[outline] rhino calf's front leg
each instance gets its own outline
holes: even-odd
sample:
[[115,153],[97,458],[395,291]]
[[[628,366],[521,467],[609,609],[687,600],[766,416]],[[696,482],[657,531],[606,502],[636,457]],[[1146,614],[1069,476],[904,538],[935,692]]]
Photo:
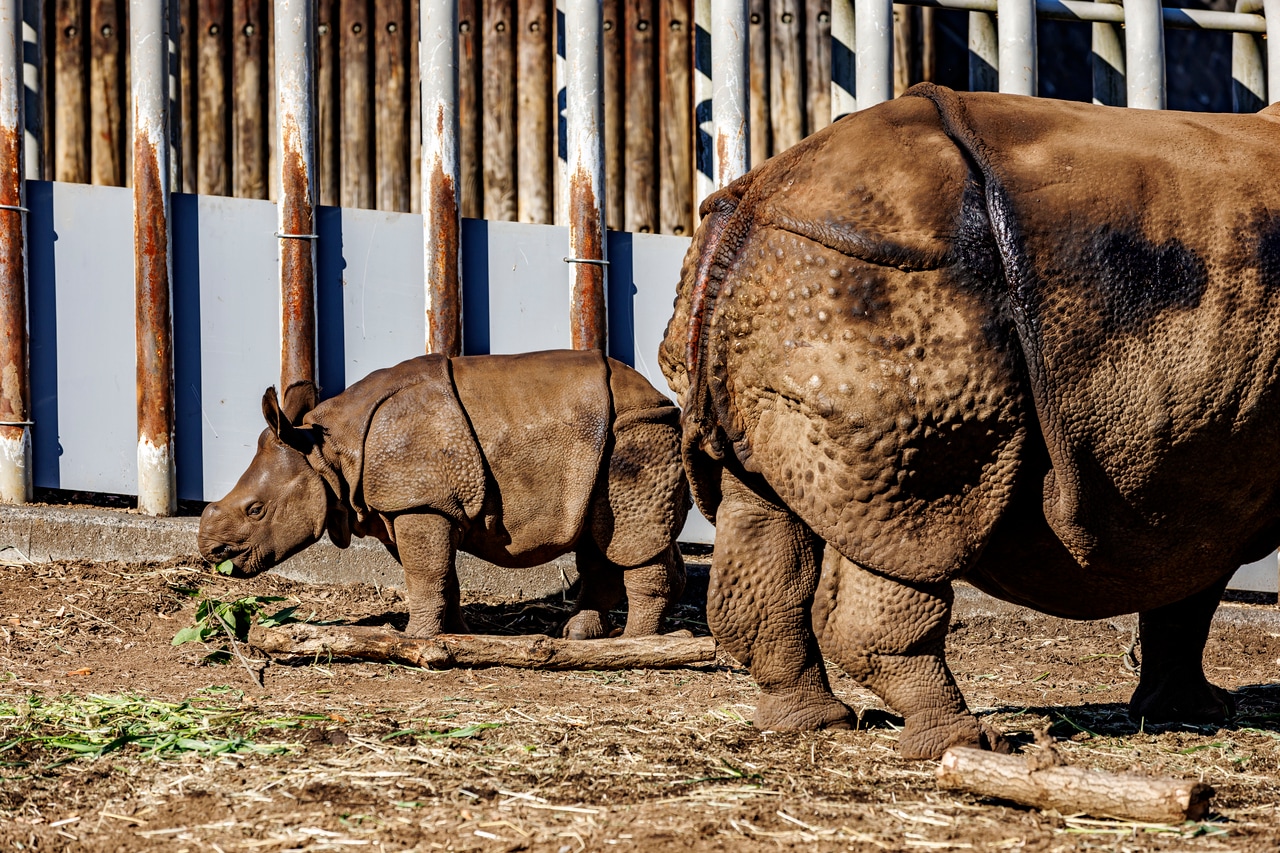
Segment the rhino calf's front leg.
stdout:
[[468,630],[460,610],[460,591],[455,565],[456,547],[455,542],[456,532],[452,521],[444,516],[431,513],[400,515],[394,519],[393,526],[399,558],[405,573],[407,598],[410,618],[406,633],[410,636],[426,637],[442,633],[460,633]]

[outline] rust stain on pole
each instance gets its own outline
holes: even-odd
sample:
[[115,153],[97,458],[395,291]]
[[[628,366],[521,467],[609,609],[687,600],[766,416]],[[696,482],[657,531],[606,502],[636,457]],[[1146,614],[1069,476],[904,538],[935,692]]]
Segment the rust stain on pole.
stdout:
[[592,176],[580,170],[571,175],[569,189],[571,252],[578,261],[572,264],[571,323],[571,344],[574,349],[604,349],[606,340],[605,266],[599,263],[583,263],[584,259],[604,259],[604,237],[600,207],[596,197]]
[[[437,159],[428,175],[428,198],[423,210],[430,210],[429,231],[424,237],[429,247],[427,254],[433,266],[427,270],[427,295],[430,308],[427,315],[427,352],[456,356],[461,354],[460,339],[460,285],[458,273],[459,241],[458,222],[459,216],[457,188],[453,178]],[[447,116],[441,107],[436,113],[436,130],[441,139],[447,134]]]
[[[22,131],[15,126],[0,128],[0,204],[5,206],[0,212],[0,337],[0,420],[8,424],[21,424],[29,419],[28,355],[24,224],[21,212],[15,208],[23,207],[21,163]],[[23,425],[2,425],[0,429],[0,439],[5,447],[21,447],[26,429]],[[8,500],[17,499],[18,495],[7,495]]]
[[173,415],[171,378],[173,362],[170,328],[170,300],[167,215],[165,208],[165,185],[160,173],[162,157],[145,133],[137,133],[134,140],[133,157],[135,252],[136,256],[137,406],[139,440],[151,443],[152,447],[168,449],[171,442]]
[[[305,236],[280,239],[282,304],[281,367],[281,383],[283,388],[300,381],[315,381],[315,349],[316,331],[314,289],[314,241]],[[300,133],[295,123],[291,121],[282,128],[284,149],[281,153],[281,235],[309,235],[314,233],[314,209],[309,171]]]

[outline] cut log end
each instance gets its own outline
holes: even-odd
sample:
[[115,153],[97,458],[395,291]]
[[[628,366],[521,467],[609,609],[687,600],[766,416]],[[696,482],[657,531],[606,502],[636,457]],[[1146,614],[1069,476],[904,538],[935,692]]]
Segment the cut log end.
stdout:
[[386,627],[339,626],[294,623],[271,627],[254,626],[249,641],[258,648],[280,658],[352,658],[377,661],[391,661],[435,669],[462,667],[507,666],[556,670],[593,669],[668,668],[715,662],[716,645],[712,637],[693,637],[686,631],[648,637],[570,640],[545,636],[443,635],[427,638],[413,638]]
[[1026,756],[1003,755],[970,748],[951,748],[942,757],[937,773],[940,787],[994,797],[1041,809],[1052,809],[1064,814],[1086,813],[1096,817],[1169,824],[1202,819],[1208,812],[1214,788],[1201,782],[1173,778],[1113,773],[1063,765],[1039,766]]

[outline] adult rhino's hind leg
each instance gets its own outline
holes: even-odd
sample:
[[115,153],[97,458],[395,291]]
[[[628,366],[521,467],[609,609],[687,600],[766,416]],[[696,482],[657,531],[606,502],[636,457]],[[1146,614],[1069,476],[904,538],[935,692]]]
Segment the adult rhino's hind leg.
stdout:
[[1203,671],[1202,657],[1213,615],[1229,580],[1229,574],[1210,587],[1184,600],[1140,614],[1141,668],[1139,684],[1131,700],[1129,711],[1131,719],[1152,722],[1220,723],[1234,716],[1234,702],[1228,692],[1208,682]]
[[971,715],[946,663],[944,644],[949,625],[953,595],[950,582],[908,584],[865,570],[828,547],[821,585],[815,604],[815,624],[824,652],[904,718],[905,724],[898,746],[904,758],[936,759],[951,746],[960,745],[1007,751],[1008,747],[998,733]]
[[716,536],[707,597],[707,619],[713,634],[725,649],[748,668],[761,690],[753,724],[761,730],[799,730],[850,726],[851,711],[831,691],[811,622],[811,607],[818,580],[819,541],[790,511],[752,491],[730,472],[722,472],[722,500],[716,512]]

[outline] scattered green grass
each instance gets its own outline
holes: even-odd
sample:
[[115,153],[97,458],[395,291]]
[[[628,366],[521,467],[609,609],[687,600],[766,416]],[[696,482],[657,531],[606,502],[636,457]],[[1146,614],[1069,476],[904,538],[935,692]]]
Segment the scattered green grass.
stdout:
[[219,643],[219,647],[204,658],[205,663],[229,663],[233,654],[239,655],[238,644],[247,642],[249,631],[255,619],[260,626],[271,627],[293,621],[296,606],[290,606],[269,615],[263,615],[264,606],[285,599],[272,596],[255,596],[226,601],[210,598],[201,599],[197,607],[194,624],[180,629],[172,640],[172,645],[177,646],[192,642]]
[[126,693],[108,695],[92,694],[82,697],[69,695],[53,698],[30,695],[21,703],[0,703],[0,756],[24,744],[36,746],[56,756],[50,768],[81,758],[94,758],[130,747],[139,750],[142,758],[165,758],[183,754],[217,755],[227,753],[280,754],[298,747],[297,743],[255,743],[252,734],[268,725],[252,726],[246,719],[247,711],[201,695],[179,702],[164,702]]

